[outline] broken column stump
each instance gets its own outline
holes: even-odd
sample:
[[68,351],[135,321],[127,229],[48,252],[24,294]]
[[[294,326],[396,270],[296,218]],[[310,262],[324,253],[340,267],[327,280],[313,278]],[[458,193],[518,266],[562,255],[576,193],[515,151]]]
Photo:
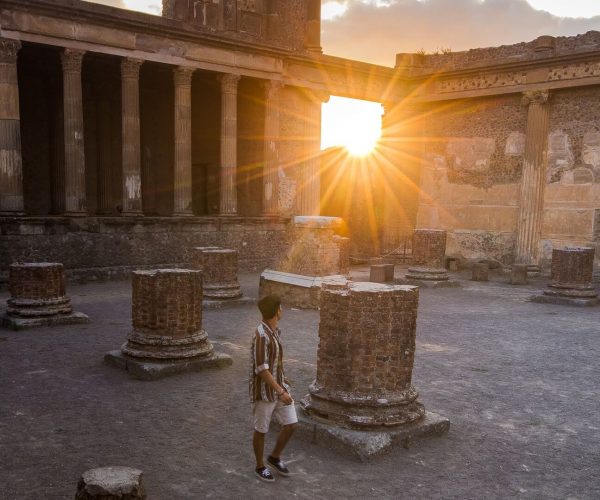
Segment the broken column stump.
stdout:
[[376,283],[384,283],[393,281],[394,277],[394,264],[374,264],[370,266],[370,276],[369,281]]
[[542,294],[531,297],[534,302],[581,306],[592,306],[598,304],[598,295],[593,284],[593,275],[594,249],[587,247],[568,247],[563,249],[553,249],[551,268],[551,281]]
[[369,283],[330,283],[325,280],[321,295],[317,376],[300,405],[300,420],[302,433],[319,443],[348,450],[363,460],[383,452],[397,444],[407,446],[411,440],[423,435],[442,434],[449,429],[449,420],[427,411],[418,400],[418,392],[412,384],[412,374],[415,350],[416,324],[419,293],[418,287]]
[[87,315],[73,311],[70,300],[66,294],[66,288],[64,266],[60,263],[12,263],[9,270],[9,290],[11,294],[11,298],[7,300],[6,314],[2,318],[2,326],[9,329],[18,330],[40,326],[47,326],[67,324],[88,323],[89,319]]
[[238,254],[237,250],[214,247],[198,247],[193,249],[192,258],[193,268],[202,271],[203,277],[203,288],[204,298],[222,300],[238,298],[242,296],[241,288],[237,278],[238,264]]
[[510,278],[510,285],[524,285],[528,284],[528,274],[529,266],[526,264],[514,264],[511,269]]
[[92,469],[83,473],[78,484],[76,496],[76,500],[144,500],[147,498],[142,481],[142,471],[134,468],[119,466],[111,466]]
[[105,362],[125,369],[138,378],[152,380],[178,373],[201,370],[205,368],[226,366],[232,363],[232,358],[224,354],[215,353],[206,333],[202,328],[202,272],[195,270],[173,269],[148,270],[132,272],[132,316],[133,328],[126,342],[119,351],[111,351],[105,355]]
[[489,281],[489,269],[488,264],[484,263],[474,263],[472,269],[472,281]]
[[435,286],[452,286],[457,283],[449,281],[449,275],[445,265],[445,255],[447,234],[445,230],[427,229],[416,229],[413,233],[413,263],[406,275],[406,280],[413,284]]

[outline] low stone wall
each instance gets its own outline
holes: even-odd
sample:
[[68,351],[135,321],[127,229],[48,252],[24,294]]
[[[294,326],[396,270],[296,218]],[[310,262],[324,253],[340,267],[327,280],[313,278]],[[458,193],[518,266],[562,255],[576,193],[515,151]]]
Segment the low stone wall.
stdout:
[[69,279],[89,279],[128,278],[131,270],[157,267],[188,266],[191,248],[201,246],[218,246],[238,250],[239,268],[243,271],[257,271],[268,267],[285,253],[289,239],[289,224],[284,220],[253,218],[192,217],[188,218],[144,217],[68,218],[64,217],[20,218],[2,217],[0,221],[0,283],[6,283],[10,264],[18,261],[35,262],[54,261],[63,263]]

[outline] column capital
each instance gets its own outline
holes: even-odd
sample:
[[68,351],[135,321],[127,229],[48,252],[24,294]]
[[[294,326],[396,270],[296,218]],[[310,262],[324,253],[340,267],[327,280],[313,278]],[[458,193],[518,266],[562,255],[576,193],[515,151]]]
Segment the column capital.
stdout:
[[232,74],[226,73],[228,74],[223,74],[219,75],[219,79],[221,83],[221,89],[222,93],[236,94],[237,92],[238,83],[241,77],[240,75]]
[[122,78],[131,79],[138,79],[140,69],[144,61],[140,59],[132,58],[123,58],[121,61],[121,74]]
[[85,51],[75,49],[65,48],[61,54],[61,61],[64,72],[80,72],[81,70],[82,62]]
[[191,86],[192,78],[195,68],[184,66],[178,66],[173,69],[174,81],[176,87],[183,86]]
[[527,106],[531,104],[544,104],[548,102],[550,98],[550,94],[549,90],[535,90],[531,91],[527,91],[523,93],[522,101],[522,105]]
[[21,47],[21,43],[19,41],[2,38],[0,38],[0,63],[16,63],[17,58],[17,54]]
[[307,98],[315,103],[324,103],[328,102],[331,96],[330,92],[314,89],[306,88],[302,90]]

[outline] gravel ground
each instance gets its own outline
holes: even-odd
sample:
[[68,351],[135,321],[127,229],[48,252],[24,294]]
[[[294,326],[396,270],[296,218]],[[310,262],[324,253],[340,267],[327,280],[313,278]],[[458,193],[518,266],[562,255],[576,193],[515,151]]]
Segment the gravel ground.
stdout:
[[[15,332],[0,330],[0,499],[73,499],[79,475],[88,468],[109,465],[129,465],[143,470],[149,499],[248,498],[487,498],[600,498],[600,362],[600,308],[577,308],[530,303],[525,298],[543,286],[543,280],[521,287],[507,285],[505,277],[496,273],[490,283],[463,282],[462,288],[422,289],[417,334],[418,345],[413,379],[427,408],[452,420],[448,436],[420,441],[407,450],[401,448],[363,465],[349,456],[296,439],[290,445],[286,457],[294,474],[268,485],[253,478],[252,425],[247,390],[249,342],[259,314],[253,304],[204,312],[204,326],[217,349],[232,356],[235,364],[228,368],[178,376],[153,382],[137,381],[121,370],[102,364],[103,353],[119,347],[130,330],[130,282],[116,282],[69,286],[75,309],[89,314],[92,323]],[[288,373],[298,398],[304,394],[316,371],[318,311],[285,310],[282,324]],[[244,290],[250,297],[257,295],[258,274],[240,276]],[[2,305],[8,295],[0,294]]]

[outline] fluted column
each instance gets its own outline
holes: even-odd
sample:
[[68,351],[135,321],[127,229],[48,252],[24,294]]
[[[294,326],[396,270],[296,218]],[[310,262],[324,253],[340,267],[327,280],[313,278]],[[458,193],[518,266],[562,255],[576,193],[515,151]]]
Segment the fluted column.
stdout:
[[329,95],[325,93],[315,92],[310,92],[307,97],[304,140],[305,144],[304,155],[305,160],[300,178],[300,186],[298,187],[297,210],[299,215],[320,215],[320,153],[321,131],[321,104],[328,101]]
[[70,215],[87,215],[86,197],[85,170],[84,131],[81,72],[84,51],[65,48],[61,55],[63,74],[64,137],[65,145],[65,214]]
[[532,91],[524,94],[523,103],[528,106],[528,113],[525,152],[522,178],[520,187],[519,208],[516,243],[516,263],[538,266],[538,252],[543,212],[544,193],[546,182],[548,138],[549,130],[549,107],[548,103],[549,91]]
[[141,164],[139,88],[139,76],[142,60],[130,58],[126,58],[121,61],[122,118],[122,157],[123,179],[123,215],[142,215]]
[[174,71],[175,109],[175,130],[174,195],[174,215],[183,216],[193,216],[192,207],[192,156],[191,109],[191,87],[193,68],[185,67],[176,67]]
[[263,181],[263,215],[277,215],[279,212],[279,205],[278,201],[279,197],[278,180],[279,156],[279,151],[278,147],[280,130],[280,95],[283,85],[280,81],[265,81],[265,113],[264,136],[264,158]]
[[0,213],[16,214],[24,211],[22,162],[21,149],[20,126],[19,94],[17,74],[17,54],[21,46],[20,42],[6,39],[0,39]]
[[220,215],[235,215],[237,212],[237,191],[236,180],[237,158],[237,93],[240,76],[231,74],[225,74],[221,76],[221,94],[222,99],[221,118],[221,157],[220,180]]

